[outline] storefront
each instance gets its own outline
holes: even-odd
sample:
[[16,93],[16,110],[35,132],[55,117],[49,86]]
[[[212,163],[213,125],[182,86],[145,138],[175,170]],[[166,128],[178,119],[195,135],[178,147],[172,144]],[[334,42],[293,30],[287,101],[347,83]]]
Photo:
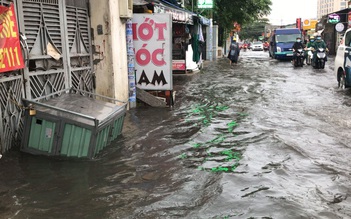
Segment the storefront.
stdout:
[[323,39],[326,43],[329,50],[329,54],[331,55],[335,55],[338,47],[340,43],[342,37],[346,30],[350,27],[349,24],[349,19],[351,25],[351,14],[349,14],[350,10],[351,9],[345,9],[335,12],[331,13],[322,17],[322,18],[317,25],[317,33],[321,35],[322,35]]
[[[133,27],[134,43],[136,58],[136,83],[137,87],[158,97],[165,98],[168,106],[173,104],[172,79],[173,74],[184,74],[188,72],[199,68],[198,64],[202,62],[201,54],[205,40],[203,36],[203,24],[209,24],[208,19],[202,18],[194,13],[181,8],[161,0],[156,2],[145,2],[144,4],[134,5]],[[143,40],[142,37],[150,35],[150,37],[163,38],[162,34],[170,31],[170,40],[167,39],[159,45],[160,40],[149,41]],[[170,65],[169,69],[164,68],[166,64],[157,66],[157,62],[161,60]],[[166,17],[170,17],[170,24],[163,24]],[[148,59],[152,60],[143,66],[144,60]],[[170,44],[170,49],[166,45]],[[160,16],[164,18],[157,18]]]
[[166,1],[164,4],[160,3],[153,3],[153,13],[158,14],[167,13],[172,15],[172,45],[173,43],[172,50],[172,65],[173,73],[187,73],[187,53],[188,49],[191,44],[192,34],[190,33],[194,32],[194,18],[195,14],[189,11],[179,8],[177,8],[171,4],[167,4]]

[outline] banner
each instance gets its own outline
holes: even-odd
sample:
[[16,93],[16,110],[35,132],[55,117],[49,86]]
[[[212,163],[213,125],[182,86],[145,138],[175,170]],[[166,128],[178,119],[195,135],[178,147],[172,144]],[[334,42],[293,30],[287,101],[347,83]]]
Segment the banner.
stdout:
[[13,4],[11,4],[10,7],[0,6],[0,72],[4,72],[11,71],[19,69],[24,68],[24,62],[21,48],[19,38],[19,33]]
[[132,20],[128,19],[126,23],[126,30],[127,50],[127,56],[128,72],[129,92],[129,100],[131,107],[135,107],[134,105],[136,102],[136,95],[135,76],[135,58],[133,40],[132,24]]
[[134,14],[132,27],[133,29],[133,38],[135,53],[135,61],[136,83],[138,88],[146,90],[173,90],[172,60],[172,19],[170,14]]

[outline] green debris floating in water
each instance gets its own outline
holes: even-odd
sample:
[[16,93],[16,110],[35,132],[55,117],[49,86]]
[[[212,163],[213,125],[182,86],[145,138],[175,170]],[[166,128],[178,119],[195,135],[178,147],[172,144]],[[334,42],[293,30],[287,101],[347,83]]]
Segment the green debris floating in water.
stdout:
[[218,114],[218,112],[221,112],[226,110],[230,108],[228,106],[213,104],[214,105],[206,104],[201,104],[203,105],[198,104],[191,107],[193,108],[191,109],[189,114],[185,117],[188,118],[194,116],[200,116],[201,120],[200,122],[206,127],[210,125],[214,116]]
[[215,167],[208,169],[205,168],[201,166],[198,167],[198,170],[205,171],[214,172],[212,173],[225,172],[234,172],[235,170],[239,165],[239,163],[237,163],[233,165],[228,167],[222,166]]
[[196,143],[192,146],[195,148],[199,148],[204,144],[200,143]]
[[231,132],[232,132],[237,125],[238,125],[236,121],[233,121],[227,124],[228,128],[228,131]]
[[235,170],[239,165],[237,162],[236,164],[235,164],[230,167],[225,167],[219,166],[221,167],[215,167],[211,169],[211,172],[234,172]]
[[227,156],[226,160],[229,161],[233,160],[234,159],[238,161],[241,159],[241,154],[239,152],[235,152],[231,150],[227,150],[220,153],[223,155],[226,155]]
[[221,143],[226,139],[224,135],[222,134],[213,139],[206,143],[214,143],[218,144]]
[[178,158],[182,159],[186,159],[187,157],[188,156],[184,153],[178,156],[180,157]]
[[[205,142],[196,142],[192,144],[192,150],[197,150],[197,153],[190,153],[191,155],[183,153],[184,154],[179,155],[179,158],[184,159],[199,157],[203,157],[202,164],[210,160],[212,161],[217,160],[216,156],[220,157],[221,163],[216,167],[210,168],[206,168],[202,166],[197,166],[198,170],[211,172],[215,173],[222,172],[234,172],[239,165],[239,161],[241,160],[242,156],[240,152],[230,149],[219,152],[211,152],[211,148],[215,147],[220,148],[222,144],[230,134],[232,139],[232,134],[234,130],[238,125],[238,121],[233,120],[226,124],[228,133],[219,134],[214,138]],[[231,107],[216,103],[206,103],[204,104],[197,104],[192,106],[186,117],[186,121],[191,122],[198,126],[206,127],[210,126],[214,118],[218,117],[220,113],[229,109]],[[236,114],[236,118],[240,121],[240,119],[248,115],[248,114],[241,112]],[[228,145],[227,141],[223,146]]]

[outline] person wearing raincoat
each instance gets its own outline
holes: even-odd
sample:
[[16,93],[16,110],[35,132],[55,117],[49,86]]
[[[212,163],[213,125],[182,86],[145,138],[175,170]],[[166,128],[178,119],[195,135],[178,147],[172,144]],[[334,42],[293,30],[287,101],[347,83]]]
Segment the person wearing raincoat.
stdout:
[[[316,36],[315,40],[312,46],[314,50],[313,58],[313,62],[315,63],[317,58],[317,51],[320,47],[321,48],[325,49],[326,52],[328,52],[328,49],[325,42],[323,40],[319,34],[318,36]],[[327,55],[325,58],[325,61],[327,61]]]
[[307,60],[308,56],[309,49],[310,51],[313,47],[313,44],[315,40],[314,36],[311,36],[306,45],[305,50],[305,54],[304,61]]
[[230,61],[230,65],[232,65],[232,63],[237,64],[239,55],[240,55],[240,50],[239,46],[236,41],[236,38],[233,38],[233,40],[230,46],[228,54],[228,58]]

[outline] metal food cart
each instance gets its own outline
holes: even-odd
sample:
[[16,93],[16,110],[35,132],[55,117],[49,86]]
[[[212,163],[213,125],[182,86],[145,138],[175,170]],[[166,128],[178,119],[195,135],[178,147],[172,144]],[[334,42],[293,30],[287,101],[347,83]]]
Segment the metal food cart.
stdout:
[[126,110],[127,103],[111,98],[72,88],[64,91],[55,93],[33,100],[22,99],[27,109],[25,115],[23,138],[21,144],[21,150],[28,153],[52,156],[61,156],[83,158],[92,158],[98,154],[101,150],[107,146],[121,134]]

